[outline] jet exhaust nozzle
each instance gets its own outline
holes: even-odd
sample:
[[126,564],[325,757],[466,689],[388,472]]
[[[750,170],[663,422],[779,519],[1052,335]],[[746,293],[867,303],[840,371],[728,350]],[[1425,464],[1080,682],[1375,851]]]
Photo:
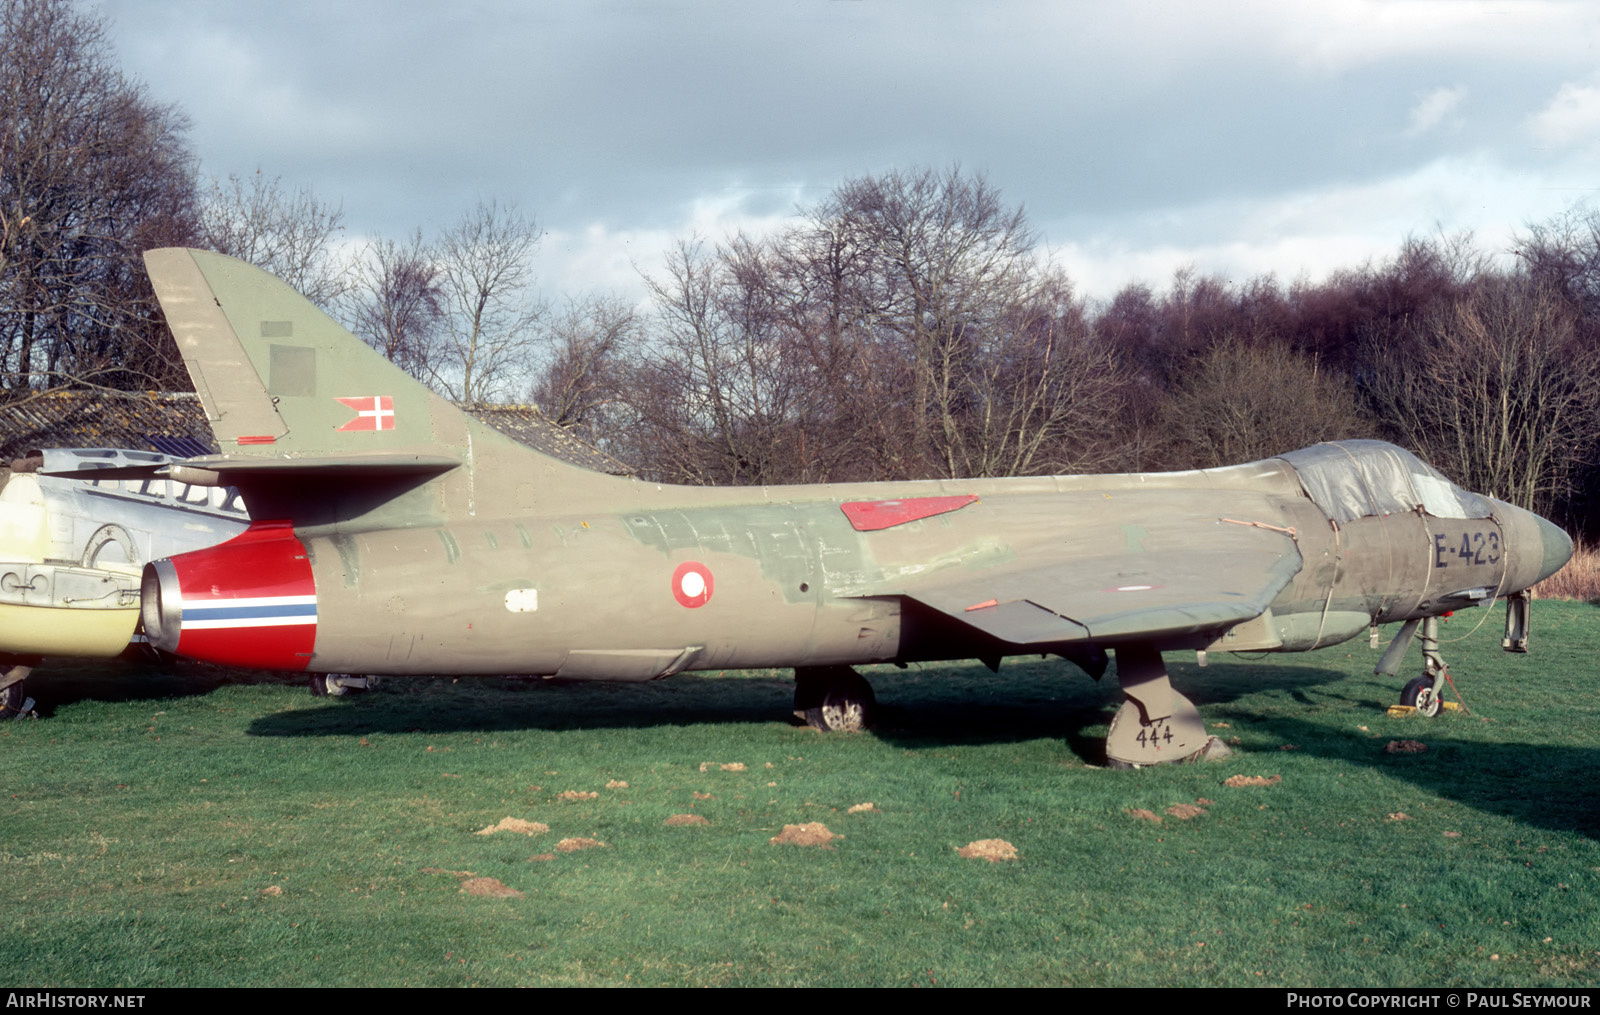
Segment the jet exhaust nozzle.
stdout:
[[305,670],[311,661],[317,632],[317,602],[314,579],[306,550],[288,522],[257,522],[234,539],[210,548],[155,561],[145,565],[141,586],[141,616],[147,641],[163,651],[220,664],[269,669]]

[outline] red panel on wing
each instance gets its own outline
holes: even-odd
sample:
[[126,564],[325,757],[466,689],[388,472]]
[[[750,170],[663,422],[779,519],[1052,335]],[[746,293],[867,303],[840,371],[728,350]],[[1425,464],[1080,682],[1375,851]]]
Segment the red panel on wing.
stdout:
[[954,511],[979,500],[977,495],[959,495],[955,496],[929,497],[842,503],[841,509],[857,531],[875,531]]

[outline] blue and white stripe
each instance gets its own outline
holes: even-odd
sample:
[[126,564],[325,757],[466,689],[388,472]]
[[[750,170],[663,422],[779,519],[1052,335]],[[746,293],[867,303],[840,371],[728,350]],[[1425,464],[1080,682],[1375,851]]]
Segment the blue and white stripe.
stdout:
[[316,595],[277,596],[198,601],[186,598],[182,605],[182,625],[185,630],[306,625],[317,623]]

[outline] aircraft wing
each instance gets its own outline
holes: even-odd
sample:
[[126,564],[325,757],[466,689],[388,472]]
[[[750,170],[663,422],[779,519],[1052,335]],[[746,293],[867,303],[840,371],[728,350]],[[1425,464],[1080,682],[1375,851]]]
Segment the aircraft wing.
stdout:
[[1278,530],[1218,521],[1205,540],[1186,541],[1164,549],[1115,549],[1107,553],[1063,554],[1055,559],[1022,559],[980,570],[950,569],[906,580],[899,594],[1006,643],[1026,646],[1076,642],[1114,644],[1118,641],[1156,639],[1224,629],[1259,616],[1302,568],[1302,559],[1292,537]]

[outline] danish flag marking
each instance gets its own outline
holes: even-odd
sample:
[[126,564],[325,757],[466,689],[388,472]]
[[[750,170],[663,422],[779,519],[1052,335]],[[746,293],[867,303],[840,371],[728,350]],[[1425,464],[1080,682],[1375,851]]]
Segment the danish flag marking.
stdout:
[[338,401],[356,411],[357,416],[336,430],[341,431],[393,430],[395,426],[395,415],[392,396],[359,396],[357,397],[338,397]]

